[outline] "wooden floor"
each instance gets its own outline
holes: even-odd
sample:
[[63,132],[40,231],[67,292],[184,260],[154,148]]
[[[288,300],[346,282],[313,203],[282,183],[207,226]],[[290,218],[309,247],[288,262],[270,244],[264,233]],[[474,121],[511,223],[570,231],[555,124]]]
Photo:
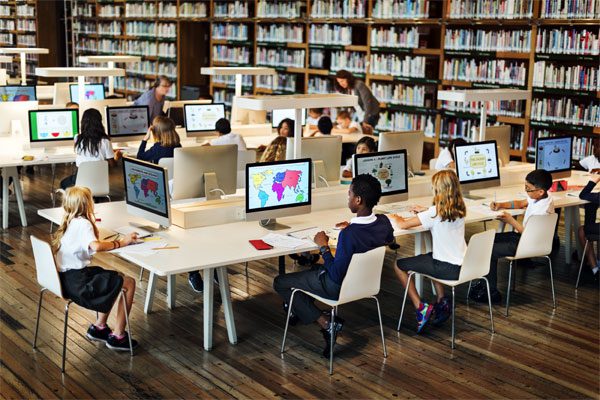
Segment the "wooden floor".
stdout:
[[[85,332],[93,317],[93,313],[72,305],[70,316],[66,376],[60,378],[63,302],[49,295],[42,312],[38,350],[31,349],[39,293],[29,239],[31,234],[47,238],[49,224],[36,215],[37,208],[50,207],[50,168],[37,168],[34,174],[24,174],[23,181],[30,227],[20,228],[16,203],[11,200],[10,229],[0,232],[0,318],[0,397],[11,398],[418,398],[599,398],[599,289],[589,284],[575,291],[576,264],[565,264],[563,250],[553,258],[558,308],[553,312],[547,268],[540,265],[519,268],[510,317],[505,319],[502,306],[494,306],[496,334],[490,335],[487,307],[465,303],[466,288],[459,288],[457,306],[457,348],[450,349],[450,324],[416,336],[413,309],[408,305],[403,328],[399,334],[395,329],[400,310],[402,290],[392,271],[394,252],[388,251],[380,296],[389,358],[383,359],[375,306],[371,300],[360,302],[340,308],[346,324],[336,347],[334,376],[327,374],[327,361],[321,357],[322,338],[316,326],[291,327],[286,355],[279,354],[284,322],[281,301],[271,287],[277,268],[275,259],[250,264],[248,280],[242,264],[229,267],[239,344],[229,344],[221,310],[216,310],[214,349],[208,353],[202,349],[202,297],[192,292],[182,274],[177,279],[177,308],[171,311],[165,307],[166,281],[159,281],[153,314],[145,315],[143,309],[146,281],[139,282],[131,318],[134,337],[141,343],[133,359],[127,354],[118,354],[85,339]],[[139,269],[110,254],[96,257],[96,264],[121,271],[137,279]],[[112,170],[114,200],[123,198],[119,170]],[[412,240],[403,239],[400,255],[412,254]],[[499,288],[505,293],[506,269],[502,268]],[[67,167],[58,167],[57,176],[67,176]],[[470,235],[483,226],[469,227]]]

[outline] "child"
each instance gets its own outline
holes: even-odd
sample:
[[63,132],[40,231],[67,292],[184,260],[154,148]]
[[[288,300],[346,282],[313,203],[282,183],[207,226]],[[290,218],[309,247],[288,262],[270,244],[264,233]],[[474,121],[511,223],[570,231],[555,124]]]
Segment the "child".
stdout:
[[[324,232],[318,232],[314,239],[324,260],[324,265],[317,265],[309,270],[276,276],[273,285],[274,289],[284,300],[284,309],[289,304],[292,289],[306,289],[320,296],[331,299],[337,299],[353,254],[366,252],[372,249],[389,244],[394,241],[393,230],[388,217],[373,214],[373,208],[378,202],[381,195],[381,186],[377,179],[369,175],[360,175],[354,178],[348,192],[348,208],[357,215],[349,222],[343,222],[336,225],[343,230],[339,234],[335,258],[331,253],[328,243],[329,239]],[[294,301],[291,320],[294,325],[298,320],[305,324],[317,322],[325,340],[324,356],[329,358],[331,334],[335,335],[334,340],[344,324],[341,319],[336,319],[331,327],[329,317],[316,307],[313,299],[302,293],[296,293]]]
[[[360,154],[373,153],[377,151],[377,145],[375,141],[372,137],[366,136],[360,139],[357,143],[356,148],[356,154]],[[347,163],[342,172],[342,176],[345,178],[352,178],[353,174],[353,157],[350,157],[347,161]]]
[[337,127],[333,128],[332,133],[336,134],[340,134],[355,133],[362,134],[363,132],[360,123],[353,121],[352,120],[349,112],[345,111],[339,111],[336,118]]
[[67,102],[65,106],[68,109],[79,109],[79,104],[76,102]]
[[[92,108],[85,111],[81,119],[81,133],[75,138],[76,164],[77,168],[84,162],[103,160],[108,160],[110,166],[114,166],[121,156],[121,151],[114,152],[109,138],[104,129],[102,121],[102,114],[96,109]],[[62,180],[60,185],[63,190],[75,185],[76,179],[76,173]]]
[[324,116],[319,119],[317,126],[318,130],[312,135],[310,136],[319,137],[325,136],[327,135],[331,135],[331,132],[333,128],[333,125],[331,120],[328,116]]
[[450,141],[448,147],[441,151],[436,161],[435,168],[436,170],[451,169],[455,169],[454,154],[454,149],[456,145],[460,145],[467,144],[466,140],[462,138],[455,138]]
[[[500,303],[502,295],[497,289],[497,264],[499,259],[508,256],[514,256],[522,233],[530,217],[534,215],[544,215],[554,213],[554,203],[548,192],[552,184],[552,176],[547,170],[538,169],[531,172],[526,176],[525,189],[528,198],[524,200],[515,200],[507,202],[492,202],[489,207],[495,211],[503,209],[526,209],[522,225],[510,214],[505,212],[498,217],[498,219],[512,226],[515,231],[498,233],[496,235],[491,258],[490,271],[487,277],[490,287],[490,295],[493,303]],[[486,284],[480,281],[472,287],[468,298],[477,302],[488,303]]]
[[[107,270],[97,266],[89,266],[94,253],[116,249],[136,242],[137,234],[133,233],[120,240],[106,241],[100,240],[98,230],[95,224],[94,207],[91,191],[87,188],[75,186],[68,189],[63,200],[64,217],[52,240],[52,246],[59,273],[64,296],[82,307],[99,312],[96,322],[88,327],[87,336],[90,340],[105,342],[107,347],[113,350],[130,351],[128,336],[125,327],[126,320],[121,303],[117,303],[116,328],[112,331],[106,324],[109,314],[122,289],[124,289],[127,303],[127,315],[131,311],[135,290],[135,280],[115,271]],[[137,341],[132,339],[133,348],[137,347]]]
[[324,115],[323,108],[308,108],[308,116],[306,120],[307,134],[308,136],[312,136],[318,129],[317,125],[320,118]]
[[[419,213],[414,217],[405,219],[395,214],[390,215],[391,219],[395,220],[399,228],[404,229],[414,228],[421,225],[431,231],[434,252],[398,260],[394,271],[406,290],[409,271],[426,274],[439,279],[452,280],[458,279],[466,250],[465,233],[465,225],[466,207],[462,196],[460,184],[456,173],[451,170],[442,170],[433,175],[432,179],[433,199],[433,204],[430,208],[416,207],[412,210]],[[440,325],[448,319],[452,311],[449,300],[444,295],[444,285],[434,281],[437,295],[437,303],[433,305],[423,302],[417,292],[414,284],[409,287],[408,294],[416,310],[417,324],[417,333],[422,332],[433,313],[434,318],[433,325]]]
[[238,147],[238,151],[244,151],[247,149],[246,144],[242,136],[231,132],[231,126],[229,121],[225,118],[221,118],[215,123],[215,128],[219,134],[219,137],[210,141],[210,145],[221,145],[236,144]]
[[294,138],[294,121],[288,118],[284,118],[279,124],[277,129],[278,135],[267,147],[260,146],[257,151],[264,151],[259,162],[281,161],[286,159],[287,138]]
[[593,153],[592,155],[586,157],[579,161],[580,166],[589,172],[600,173],[600,139],[596,138],[592,140]]
[[[159,116],[154,118],[152,125],[148,130],[143,140],[142,141],[137,154],[138,159],[151,162],[157,165],[161,158],[172,158],[174,154],[174,149],[181,147],[179,135],[178,134],[174,123],[170,118],[163,116]],[[155,143],[150,149],[146,151],[147,142],[152,137]]]
[[[586,205],[585,212],[584,225],[579,228],[578,234],[581,245],[584,246],[586,239],[586,235],[600,235],[600,223],[596,222],[596,212],[600,203],[600,193],[592,193],[592,191],[600,180],[600,175],[596,174],[590,177],[590,180],[580,193],[579,198],[591,202]],[[600,260],[594,253],[594,245],[588,244],[586,252],[583,256],[585,258],[590,269],[585,271],[591,271],[591,275],[587,273],[588,279],[586,280],[598,282],[600,274],[598,273],[600,266]]]

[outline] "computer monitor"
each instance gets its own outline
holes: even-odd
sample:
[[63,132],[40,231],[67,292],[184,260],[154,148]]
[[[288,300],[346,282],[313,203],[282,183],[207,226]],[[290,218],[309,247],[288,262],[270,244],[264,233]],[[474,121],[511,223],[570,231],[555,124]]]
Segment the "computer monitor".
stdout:
[[[273,128],[277,128],[280,122],[284,119],[288,118],[295,121],[296,118],[295,113],[296,109],[273,109],[272,112],[272,116],[271,120]],[[307,110],[302,108],[302,117],[301,122],[303,127],[306,123],[306,118]]]
[[225,108],[223,103],[217,103],[213,104],[184,104],[184,118],[185,128],[188,134],[187,137],[202,136],[211,136],[215,134],[215,125],[218,120],[225,117]]
[[[105,100],[105,86],[101,83],[89,83],[84,85],[84,92],[85,100]],[[70,90],[70,101],[79,103],[79,99],[78,84],[70,84],[69,88]]]
[[378,141],[378,151],[387,151],[405,149],[407,150],[408,163],[410,172],[421,175],[422,174],[421,169],[423,154],[423,149],[425,136],[423,131],[402,131],[400,132],[384,132],[379,134]]
[[12,133],[16,134],[18,133],[26,137],[29,124],[29,118],[28,114],[29,110],[34,110],[38,108],[38,101],[19,101],[17,102],[0,102],[0,136],[10,135]]
[[[320,187],[336,185],[340,184],[340,160],[342,149],[342,137],[337,135],[328,135],[320,137],[301,138],[301,158],[311,158],[313,162],[313,182],[316,187]],[[294,138],[287,138],[286,157],[287,161],[293,159],[294,149]]]
[[185,123],[184,116],[184,104],[210,104],[213,102],[211,100],[203,99],[201,100],[195,100],[173,101],[166,101],[163,110],[172,121],[179,127],[183,127]]
[[171,225],[170,212],[170,200],[168,194],[168,179],[167,170],[161,166],[132,158],[123,157],[123,171],[125,191],[125,199],[127,212],[133,215],[139,216],[152,222],[156,223],[161,227],[167,227]]
[[572,136],[564,136],[560,137],[538,137],[536,141],[536,169],[544,169],[548,171],[552,174],[553,179],[567,178],[571,176],[572,156]]
[[[487,141],[457,145],[454,148],[454,158],[456,166],[456,171],[463,191],[467,192],[470,190],[499,186],[500,184],[500,177],[496,141]],[[479,199],[481,198],[467,194],[464,196],[473,199]]]
[[366,174],[374,176],[380,182],[382,190],[382,196],[379,204],[395,203],[408,200],[408,180],[407,153],[405,149],[381,152],[362,154],[355,154],[353,158],[355,175]]
[[261,225],[269,229],[282,229],[287,227],[276,224],[275,218],[311,213],[312,196],[311,187],[312,163],[310,159],[301,159],[263,163],[252,163],[246,165],[246,221],[261,221]]
[[174,149],[174,161],[173,174],[174,178],[172,198],[175,200],[205,197],[209,200],[219,199],[221,194],[232,194],[236,193],[237,173],[237,162],[238,152],[237,145],[221,145],[217,146],[200,146]]
[[[485,136],[484,140],[488,141],[491,140],[495,140],[497,144],[498,148],[499,159],[502,166],[507,166],[510,161],[511,126],[507,125],[501,125],[497,126],[487,126],[485,130]],[[479,128],[476,129],[477,134],[479,134]]]
[[0,102],[8,102],[31,101],[36,101],[37,99],[36,87],[32,85],[30,86],[6,85],[8,86],[0,86]]
[[108,134],[114,141],[123,141],[142,140],[149,128],[149,110],[148,106],[123,106],[119,107],[106,107],[107,128]]
[[73,143],[76,136],[79,132],[79,121],[77,109],[57,109],[53,110],[29,110],[29,140],[31,148],[44,148],[66,146]]

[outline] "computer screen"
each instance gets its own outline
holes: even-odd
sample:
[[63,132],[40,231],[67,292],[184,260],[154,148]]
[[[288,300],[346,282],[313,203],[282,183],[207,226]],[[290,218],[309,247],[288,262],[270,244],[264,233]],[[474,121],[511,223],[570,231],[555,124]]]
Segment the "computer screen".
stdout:
[[169,225],[169,204],[167,180],[167,173],[165,168],[154,164],[127,157],[123,157],[123,163],[125,194],[125,201],[128,206],[128,211],[164,226]]
[[58,141],[73,140],[79,131],[78,109],[54,109],[52,110],[29,110],[29,125],[30,143],[49,142]]
[[[95,83],[91,84],[84,84],[84,92],[85,100],[105,100],[105,88],[103,84],[99,83]],[[70,98],[72,102],[79,102],[78,84],[72,84],[69,86],[70,92]]]
[[572,136],[566,136],[562,137],[555,137],[537,138],[536,149],[536,169],[544,169],[550,172],[554,172],[567,171],[571,169],[572,161]]
[[[272,112],[272,127],[276,128],[283,119],[288,118],[295,121],[296,117],[295,116],[295,109],[274,109]],[[303,127],[306,123],[306,109],[302,109],[302,117],[301,122]]]
[[254,163],[246,165],[246,213],[250,213],[271,210],[311,205],[311,167],[312,163],[310,159],[298,159],[294,160],[265,163]]
[[379,180],[382,190],[382,196],[394,195],[408,192],[408,187],[407,154],[406,150],[396,150],[376,153],[358,154],[354,154],[354,167],[355,175],[368,174],[373,176]]
[[461,183],[472,183],[490,180],[496,180],[500,178],[497,151],[497,146],[495,141],[485,141],[455,146],[455,159],[457,175]]
[[184,104],[184,118],[186,131],[191,132],[204,132],[215,131],[215,125],[218,120],[225,117],[225,111],[224,104],[220,103],[213,104]]
[[146,134],[149,127],[149,110],[148,106],[123,106],[121,107],[107,107],[107,123],[108,135],[112,137],[120,137],[144,135]]
[[25,101],[33,101],[37,100],[36,93],[36,86],[25,86],[9,85],[7,86],[0,86],[0,102]]

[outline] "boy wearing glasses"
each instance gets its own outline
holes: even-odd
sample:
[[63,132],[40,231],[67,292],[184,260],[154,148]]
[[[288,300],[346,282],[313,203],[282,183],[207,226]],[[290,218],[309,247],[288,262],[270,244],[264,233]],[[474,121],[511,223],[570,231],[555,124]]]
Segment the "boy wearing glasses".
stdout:
[[[552,185],[552,175],[547,171],[540,168],[529,173],[526,177],[525,188],[527,199],[521,200],[514,200],[507,202],[492,202],[489,207],[495,211],[505,209],[525,209],[523,224],[519,223],[511,214],[504,212],[498,217],[499,220],[512,226],[515,230],[511,232],[504,232],[496,234],[491,260],[490,271],[487,277],[489,282],[491,299],[493,303],[501,303],[501,294],[497,289],[497,264],[499,259],[508,256],[514,256],[522,233],[530,217],[534,215],[544,215],[554,213],[554,203],[548,191]],[[471,288],[469,298],[475,301],[484,303],[488,302],[485,282],[481,280]]]

